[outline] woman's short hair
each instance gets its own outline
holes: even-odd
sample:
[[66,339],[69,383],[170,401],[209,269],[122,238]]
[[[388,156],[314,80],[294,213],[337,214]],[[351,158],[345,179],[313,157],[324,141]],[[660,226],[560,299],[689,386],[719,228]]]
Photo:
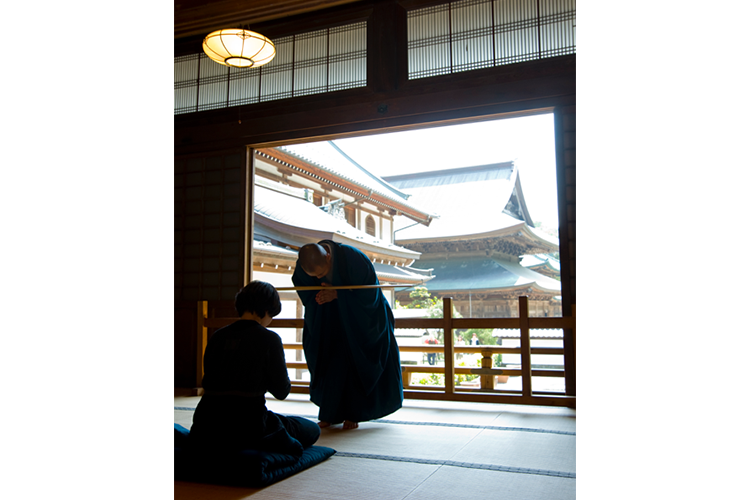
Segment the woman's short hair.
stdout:
[[277,316],[281,311],[281,302],[277,291],[271,284],[261,281],[252,281],[238,292],[235,297],[235,308],[240,317],[246,312],[254,313],[262,318],[268,313],[272,317]]

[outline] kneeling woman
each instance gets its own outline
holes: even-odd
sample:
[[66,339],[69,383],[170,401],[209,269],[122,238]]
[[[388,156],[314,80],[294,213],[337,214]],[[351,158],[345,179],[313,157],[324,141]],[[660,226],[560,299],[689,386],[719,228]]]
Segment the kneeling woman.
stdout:
[[252,281],[235,296],[235,307],[240,317],[238,321],[216,331],[207,343],[204,356],[203,395],[194,413],[190,436],[193,445],[216,450],[259,449],[269,451],[289,452],[288,439],[278,439],[284,430],[305,448],[313,445],[321,434],[317,424],[307,419],[275,414],[266,408],[265,393],[270,392],[276,399],[283,400],[290,394],[291,384],[287,370],[282,342],[278,334],[266,328],[282,309],[278,293],[272,285],[259,281]]

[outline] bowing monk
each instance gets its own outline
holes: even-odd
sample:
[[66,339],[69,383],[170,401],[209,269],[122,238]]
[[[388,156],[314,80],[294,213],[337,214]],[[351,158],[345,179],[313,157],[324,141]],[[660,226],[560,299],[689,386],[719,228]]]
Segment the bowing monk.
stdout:
[[[399,351],[394,334],[394,320],[392,311],[381,290],[377,288],[365,289],[345,289],[302,291],[297,292],[305,308],[304,317],[303,346],[311,378],[310,389],[311,401],[319,407],[319,424],[321,428],[342,423],[344,429],[355,429],[360,422],[383,417],[401,408],[403,397]],[[295,286],[379,285],[374,267],[367,256],[356,248],[326,240],[301,247],[292,280]]]

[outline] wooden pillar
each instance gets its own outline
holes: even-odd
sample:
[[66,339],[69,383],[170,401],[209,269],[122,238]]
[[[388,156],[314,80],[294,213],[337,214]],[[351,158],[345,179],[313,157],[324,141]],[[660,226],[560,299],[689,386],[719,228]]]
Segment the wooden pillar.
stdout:
[[254,193],[255,157],[253,148],[247,147],[244,173],[245,177],[244,181],[245,185],[245,199],[244,216],[245,220],[244,233],[244,246],[245,250],[243,276],[243,287],[252,281],[253,255],[254,225]]

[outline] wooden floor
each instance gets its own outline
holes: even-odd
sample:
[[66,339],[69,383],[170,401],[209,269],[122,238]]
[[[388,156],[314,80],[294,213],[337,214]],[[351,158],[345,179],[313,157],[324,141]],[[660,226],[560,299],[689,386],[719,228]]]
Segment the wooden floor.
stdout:
[[[175,481],[174,500],[240,500],[246,498],[257,500],[277,499],[322,500],[392,500],[463,499],[564,500],[576,498],[576,411],[572,409],[468,403],[435,402],[407,400],[401,410],[383,419],[362,423],[358,429],[345,431],[339,426],[324,430],[317,444],[338,450],[334,456],[314,467],[264,489],[239,488]],[[282,414],[304,416],[317,421],[317,407],[304,395],[292,394],[286,401],[266,400],[269,409]],[[190,428],[193,410],[200,397],[175,396],[174,422]]]

